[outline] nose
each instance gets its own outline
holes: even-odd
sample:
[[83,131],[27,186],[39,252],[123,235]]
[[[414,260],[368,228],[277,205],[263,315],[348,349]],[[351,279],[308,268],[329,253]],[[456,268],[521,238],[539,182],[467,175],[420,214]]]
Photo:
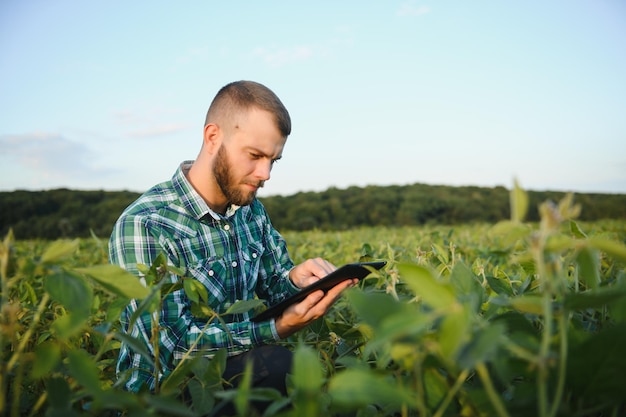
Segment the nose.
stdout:
[[266,181],[270,179],[270,173],[274,162],[268,159],[265,159],[258,162],[255,172],[255,175],[258,179],[262,181]]

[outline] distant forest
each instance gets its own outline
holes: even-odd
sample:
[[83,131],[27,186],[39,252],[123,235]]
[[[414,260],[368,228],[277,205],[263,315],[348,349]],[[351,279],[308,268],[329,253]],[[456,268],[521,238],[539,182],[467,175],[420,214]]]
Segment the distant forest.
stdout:
[[[509,191],[503,187],[457,187],[414,184],[401,186],[381,186],[351,187],[344,189],[333,188],[320,192],[304,192],[286,196],[274,196],[261,198],[277,230],[337,230],[370,226],[395,226],[437,224],[458,224],[474,222],[495,222],[510,218]],[[139,193],[124,191],[84,191],[63,189],[44,191],[24,191],[0,192],[0,232],[3,238],[11,227],[17,239],[56,239],[62,237],[87,237],[92,234],[101,238],[108,238],[114,223],[125,207],[138,197]],[[574,194],[574,200],[582,206],[581,220],[626,219],[626,194],[584,194]],[[530,206],[527,221],[538,221],[538,204],[548,200],[558,202],[566,193],[556,191],[528,191]]]

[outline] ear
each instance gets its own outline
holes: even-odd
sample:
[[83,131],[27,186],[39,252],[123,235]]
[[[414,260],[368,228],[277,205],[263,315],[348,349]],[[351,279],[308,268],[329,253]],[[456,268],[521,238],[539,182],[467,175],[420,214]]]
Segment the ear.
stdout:
[[219,126],[213,123],[208,123],[204,128],[203,147],[207,150],[212,154],[218,149],[221,143],[223,134]]

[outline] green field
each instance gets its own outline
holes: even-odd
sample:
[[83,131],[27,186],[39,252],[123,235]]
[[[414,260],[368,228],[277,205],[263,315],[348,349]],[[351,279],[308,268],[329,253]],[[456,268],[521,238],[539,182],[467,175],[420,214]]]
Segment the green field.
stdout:
[[[10,416],[74,416],[83,415],[174,416],[208,415],[226,401],[233,401],[241,416],[250,416],[249,400],[261,397],[273,402],[266,415],[300,416],[616,416],[626,414],[626,274],[626,220],[576,222],[577,210],[566,197],[559,205],[543,204],[540,223],[524,223],[524,194],[518,190],[510,221],[491,224],[358,229],[336,232],[284,232],[294,261],[321,256],[338,265],[362,259],[386,259],[388,266],[345,293],[325,317],[284,342],[296,352],[289,398],[281,398],[271,391],[252,390],[244,384],[237,390],[223,390],[219,370],[226,358],[187,358],[167,379],[160,381],[158,392],[131,394],[119,389],[113,370],[120,340],[133,340],[118,331],[117,318],[129,297],[146,299],[145,309],[155,311],[163,294],[171,289],[160,282],[156,267],[147,272],[153,282],[146,288],[119,269],[106,266],[106,240],[99,238],[52,241],[14,241],[9,233],[0,249],[2,283],[0,414]],[[202,303],[202,294],[189,287],[190,297]],[[253,303],[231,306],[231,311],[256,307]],[[182,391],[188,392],[186,405],[179,399]]]

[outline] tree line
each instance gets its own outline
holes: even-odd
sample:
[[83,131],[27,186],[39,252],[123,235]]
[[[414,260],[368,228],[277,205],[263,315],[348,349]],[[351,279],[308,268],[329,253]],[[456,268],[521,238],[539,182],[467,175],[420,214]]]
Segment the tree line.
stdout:
[[[509,190],[503,187],[482,187],[470,186],[460,187],[413,184],[412,185],[352,187],[342,189],[332,188],[319,192],[302,192],[287,196],[271,196],[261,198],[277,230],[342,230],[359,227],[376,226],[409,226],[429,224],[459,224],[473,222],[495,222],[510,218]],[[129,191],[92,191],[55,189],[43,191],[22,191],[0,192],[0,232],[4,237],[10,228],[18,239],[55,239],[63,237],[87,237],[93,235],[107,239],[114,223],[123,210],[141,194]],[[605,219],[626,219],[626,194],[581,193],[574,195],[575,202],[582,206],[581,220],[590,221]],[[531,206],[526,220],[535,221],[539,220],[538,205],[547,200],[558,202],[566,193],[558,191],[527,191]]]

